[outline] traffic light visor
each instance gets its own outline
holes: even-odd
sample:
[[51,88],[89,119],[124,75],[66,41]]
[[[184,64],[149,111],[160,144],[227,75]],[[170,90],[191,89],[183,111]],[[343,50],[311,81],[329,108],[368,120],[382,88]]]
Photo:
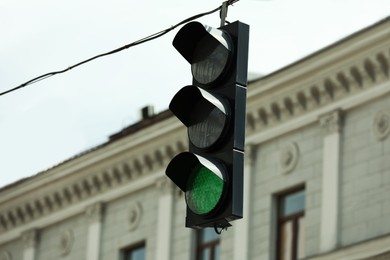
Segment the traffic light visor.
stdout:
[[228,125],[230,113],[230,109],[227,103],[224,99],[219,99],[207,92],[197,87],[191,85],[183,88],[174,96],[169,106],[170,109],[183,124],[188,127],[188,135],[192,144],[201,149],[209,148],[222,139]]
[[229,63],[232,50],[232,41],[229,35],[224,31],[207,26],[197,22],[191,22],[182,27],[174,38],[173,43],[174,46],[179,52],[191,65],[192,74],[195,80],[201,84],[208,85],[216,81],[219,77],[223,75]]
[[184,152],[176,156],[167,167],[166,174],[178,187],[184,191],[187,204],[190,210],[199,215],[206,215],[211,213],[216,208],[217,208],[224,195],[227,180],[225,172],[216,164],[200,156],[188,152]]

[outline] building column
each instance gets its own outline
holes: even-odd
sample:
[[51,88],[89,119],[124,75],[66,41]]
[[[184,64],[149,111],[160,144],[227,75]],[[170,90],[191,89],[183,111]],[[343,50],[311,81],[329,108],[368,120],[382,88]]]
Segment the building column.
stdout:
[[164,260],[171,260],[171,245],[172,229],[173,207],[173,185],[170,179],[169,179],[165,175],[156,180],[156,184],[159,194],[158,201],[157,224],[157,236],[156,255],[155,259]]
[[251,178],[253,170],[254,158],[256,149],[255,145],[248,145],[245,150],[244,180],[243,199],[243,219],[238,220],[233,223],[234,229],[234,259],[249,259],[249,251],[248,253],[249,245],[250,218],[251,198],[251,186],[252,178]]
[[36,229],[32,229],[22,233],[22,239],[24,243],[24,249],[23,256],[23,260],[35,260],[36,258],[36,254],[38,242],[38,230]]
[[340,146],[341,113],[339,110],[338,110],[320,117],[320,125],[323,129],[325,133],[323,141],[323,152],[322,175],[322,203],[321,216],[320,239],[320,252],[328,252],[336,249],[338,242],[338,230],[339,220],[338,216],[339,212],[339,196]]
[[100,202],[95,204],[91,205],[86,208],[86,215],[89,223],[88,227],[87,248],[86,256],[86,260],[99,260],[99,256],[101,244],[102,216],[103,218],[103,204]]

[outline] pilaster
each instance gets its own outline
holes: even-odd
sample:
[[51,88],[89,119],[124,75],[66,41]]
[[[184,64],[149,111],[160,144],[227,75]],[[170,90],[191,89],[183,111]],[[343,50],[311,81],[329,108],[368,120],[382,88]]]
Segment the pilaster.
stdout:
[[173,207],[173,182],[164,175],[156,180],[156,186],[158,189],[158,202],[157,225],[157,232],[156,259],[165,260],[171,260],[171,245],[172,229]]
[[100,201],[87,207],[85,211],[86,216],[88,220],[88,238],[87,245],[86,260],[99,260],[99,252],[101,241],[102,220],[103,216],[103,205]]
[[251,184],[253,171],[255,159],[256,151],[256,146],[250,143],[245,149],[244,175],[243,204],[243,219],[237,220],[234,224],[234,259],[249,259],[249,246],[250,216],[250,212],[251,204],[250,206],[251,198]]
[[338,231],[339,221],[338,217],[339,213],[339,182],[340,178],[339,174],[340,162],[340,136],[342,116],[340,109],[334,111],[319,117],[320,125],[324,131],[323,148],[322,182],[322,203],[321,216],[320,239],[320,252],[328,252],[334,250],[338,245]]
[[24,243],[24,249],[23,256],[23,260],[35,260],[36,258],[36,254],[38,242],[38,230],[36,229],[32,229],[22,233],[22,239]]

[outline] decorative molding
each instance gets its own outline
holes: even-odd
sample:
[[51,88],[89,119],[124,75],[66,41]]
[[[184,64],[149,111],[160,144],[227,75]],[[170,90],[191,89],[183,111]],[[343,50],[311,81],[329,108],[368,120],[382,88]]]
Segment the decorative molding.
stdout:
[[34,248],[37,246],[39,237],[38,236],[38,230],[36,229],[30,229],[32,230],[28,230],[24,232],[23,232],[21,236],[24,243],[24,247],[27,248]]
[[85,212],[87,217],[90,222],[100,222],[102,221],[103,213],[103,203],[101,202],[97,202],[99,203],[96,203],[87,207]]
[[373,123],[373,131],[378,141],[382,141],[386,139],[388,136],[390,132],[390,109],[388,110],[384,110],[377,112],[374,118]]
[[177,199],[181,199],[184,194],[184,192],[178,187],[165,175],[156,178],[155,182],[155,186],[160,195],[174,194],[173,195],[176,200]]
[[62,257],[66,256],[71,252],[74,242],[74,238],[73,231],[70,229],[63,231],[61,235],[59,244],[60,254]]
[[245,156],[245,160],[246,164],[251,165],[254,163],[257,151],[257,146],[253,144],[247,144],[245,148],[245,152],[243,153],[247,156]]
[[175,187],[174,188],[174,195],[176,199],[182,199],[185,193],[179,188],[177,186]]
[[310,259],[313,260],[325,260],[344,259],[375,260],[388,260],[389,258],[380,259],[374,258],[377,257],[382,256],[390,253],[390,235],[384,235],[377,237],[371,239],[350,245],[349,246],[339,247],[335,250],[325,253],[311,256]]
[[128,230],[131,231],[136,230],[139,225],[142,218],[142,209],[141,204],[137,202],[129,206],[128,213]]
[[167,176],[164,175],[162,176],[156,180],[156,186],[160,191],[163,194],[168,194],[172,192],[174,186],[173,183]]
[[305,78],[305,82],[291,78],[285,82],[280,83],[280,80],[266,81],[269,79],[259,81],[262,87],[257,89],[256,94],[252,95],[248,91],[247,126],[247,135],[277,126],[311,112],[332,104],[337,101],[350,97],[389,80],[390,69],[390,54],[388,44],[386,47],[370,52],[346,63],[342,59],[336,69],[326,71],[320,75],[317,73],[305,75],[299,74],[299,77]]
[[299,159],[299,151],[298,147],[296,143],[290,143],[281,149],[279,158],[280,166],[282,174],[286,174],[292,172],[295,168]]
[[10,253],[7,251],[2,251],[0,254],[0,260],[12,260],[12,256],[11,253]]
[[0,234],[4,233],[12,229],[28,223],[41,217],[48,215],[102,193],[115,189],[125,184],[147,175],[153,173],[163,165],[165,165],[177,154],[185,150],[187,141],[185,135],[183,138],[163,146],[155,147],[154,150],[148,150],[147,152],[136,157],[131,157],[130,160],[117,163],[104,170],[90,173],[89,175],[66,185],[53,191],[48,192],[38,197],[26,199],[26,201],[18,205],[13,205],[9,208],[0,208]]
[[319,121],[320,125],[324,130],[326,134],[330,134],[335,133],[340,131],[341,127],[341,114],[340,110],[336,110],[332,112],[319,117]]

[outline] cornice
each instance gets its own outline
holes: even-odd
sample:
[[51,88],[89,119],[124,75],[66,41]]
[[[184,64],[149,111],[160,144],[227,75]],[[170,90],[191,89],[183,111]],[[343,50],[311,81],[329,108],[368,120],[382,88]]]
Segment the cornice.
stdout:
[[367,241],[362,242],[351,245],[346,247],[340,248],[334,251],[320,255],[316,255],[310,256],[306,259],[317,260],[324,260],[343,259],[347,260],[358,259],[389,259],[387,258],[376,258],[374,257],[390,252],[390,236],[386,235],[378,238],[374,238]]
[[[95,160],[90,161],[86,166],[74,169],[72,164],[69,166],[73,171],[66,168],[66,164],[61,167],[64,171],[68,170],[68,178],[63,177],[60,182],[47,185],[39,179],[36,180],[36,186],[41,187],[34,190],[32,187],[23,194],[14,197],[8,196],[7,200],[0,204],[0,234],[5,233],[9,230],[25,225],[40,218],[44,217],[81,202],[116,189],[122,186],[135,181],[149,175],[154,175],[164,167],[176,154],[185,150],[187,145],[186,137],[183,131],[171,130],[165,129],[159,132],[160,138],[166,137],[157,141],[144,139],[143,144],[137,139],[137,146],[127,147],[128,144],[112,144],[122,149],[115,149],[111,147],[103,147],[97,156],[101,158],[99,161]],[[56,174],[60,169],[56,169],[47,173],[48,176]],[[124,138],[123,142],[131,142],[132,138]],[[116,150],[116,154],[112,154],[112,150]],[[156,141],[160,144],[156,147]],[[84,168],[89,165],[88,169]]]
[[[175,132],[183,126],[176,118],[172,117],[164,121],[163,121],[135,134],[114,142],[107,143],[90,152],[78,156],[48,170],[30,178],[22,183],[24,185],[19,185],[17,189],[12,189],[0,190],[0,206],[9,200],[33,190],[39,189],[42,186],[57,182],[59,180],[89,167],[98,163],[108,158],[132,149],[134,150],[145,145],[147,143],[155,142],[155,140],[173,132]],[[171,148],[167,148],[169,152]]]
[[101,203],[105,205],[120,198],[147,188],[153,188],[157,179],[165,174],[161,171],[151,174],[149,174],[118,186],[105,192],[98,193],[94,196],[90,196],[83,200],[78,201],[78,202],[59,209],[55,211],[49,212],[51,214],[44,215],[7,230],[0,234],[0,245],[19,238],[26,232],[30,230],[40,230],[48,226],[55,225],[56,223],[64,221],[66,219],[77,216],[85,218],[87,221],[86,209],[91,206]]
[[279,88],[285,85],[291,85],[291,82],[297,81],[302,83],[302,79],[309,79],[316,78],[328,70],[335,70],[335,66],[344,66],[347,64],[355,64],[357,57],[363,57],[370,53],[389,46],[390,30],[390,19],[386,19],[385,21],[365,29],[345,38],[294,63],[263,77],[254,83],[249,94],[249,98],[259,95],[263,95],[269,91],[274,91],[275,85]]
[[[276,81],[271,88],[271,83],[268,83],[267,89],[262,92],[249,93],[249,100],[247,110],[247,135],[267,130],[297,118],[351,97],[356,96],[389,81],[390,67],[390,36],[385,46],[375,50],[367,52],[363,55],[359,54],[353,61],[347,61],[343,63],[336,63],[325,71],[311,75],[297,76],[291,81],[278,84]],[[255,83],[261,85],[261,80]]]

